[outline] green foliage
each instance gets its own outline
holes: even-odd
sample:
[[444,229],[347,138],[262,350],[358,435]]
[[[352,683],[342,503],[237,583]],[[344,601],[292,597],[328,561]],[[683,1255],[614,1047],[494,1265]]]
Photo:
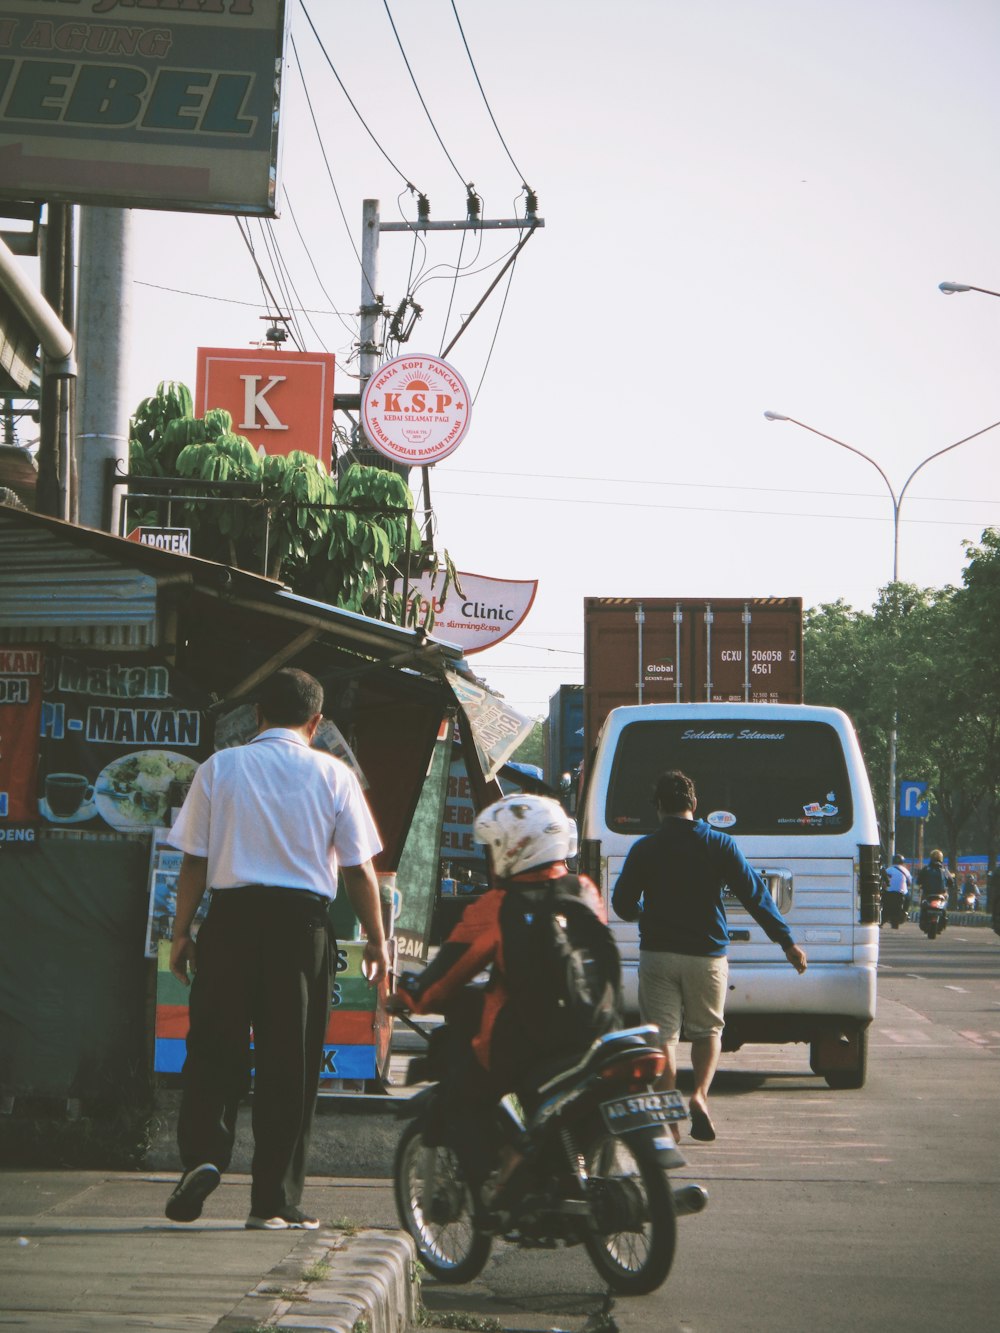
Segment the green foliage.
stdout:
[[[232,498],[216,495],[173,504],[171,523],[191,528],[193,554],[282,580],[298,593],[377,618],[429,626],[414,593],[402,605],[402,572],[408,567],[416,573],[434,555],[425,551],[413,513],[414,497],[400,476],[387,470],[354,465],[337,481],[315,456],[294,450],[288,456],[259,454],[245,437],[233,433],[230,413],[216,408],[195,419],[189,390],[183,385],[165,381],[137,408],[131,422],[130,471],[143,477],[174,477],[207,482],[242,483],[254,493]],[[164,523],[153,503],[141,511],[130,510],[129,525]],[[446,556],[447,578],[454,578],[454,567]]]
[[511,757],[514,762],[544,767],[544,729],[542,721],[536,721],[531,730],[518,747]]
[[940,823],[953,865],[963,830],[977,811],[985,818],[989,855],[996,851],[1000,821],[1000,531],[988,529],[978,547],[969,545],[963,588],[924,589],[898,582],[883,589],[871,613],[857,612],[841,601],[812,609],[806,615],[804,646],[807,702],[840,707],[854,719],[872,779],[880,821],[885,829],[889,795],[888,742],[893,715],[897,720],[897,777],[928,780],[933,814]]

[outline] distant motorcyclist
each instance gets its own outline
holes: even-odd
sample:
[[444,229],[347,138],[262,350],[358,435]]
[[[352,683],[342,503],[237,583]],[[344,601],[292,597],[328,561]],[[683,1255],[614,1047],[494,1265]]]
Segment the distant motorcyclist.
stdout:
[[946,906],[950,901],[951,893],[954,883],[954,878],[944,865],[944,858],[941,849],[931,850],[929,863],[918,872],[917,882],[921,895],[921,919],[925,917],[927,900],[935,896],[943,896]]
[[893,857],[892,864],[885,873],[885,885],[883,895],[883,919],[890,922],[893,929],[898,929],[900,924],[906,919],[907,900],[911,889],[912,877],[902,855],[897,853]]
[[959,891],[959,907],[964,910],[978,910],[980,903],[980,891],[974,874],[967,872]]

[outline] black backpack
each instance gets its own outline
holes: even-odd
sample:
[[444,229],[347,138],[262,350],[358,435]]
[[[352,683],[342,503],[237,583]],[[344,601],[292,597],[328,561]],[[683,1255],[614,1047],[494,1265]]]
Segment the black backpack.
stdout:
[[921,869],[918,875],[918,883],[923,896],[938,894],[949,895],[948,877],[943,868],[939,863],[932,862]]
[[500,912],[505,978],[509,997],[507,1003],[526,1047],[539,1057],[569,1054],[584,1050],[598,1037],[619,1025],[621,963],[613,933],[580,896],[580,881],[573,875],[556,880],[508,885]]

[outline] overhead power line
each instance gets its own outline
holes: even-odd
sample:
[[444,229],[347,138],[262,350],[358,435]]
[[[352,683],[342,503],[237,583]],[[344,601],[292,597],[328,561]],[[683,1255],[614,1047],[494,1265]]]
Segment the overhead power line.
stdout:
[[291,43],[305,98],[326,170],[344,227],[359,267],[362,265],[361,257],[357,249],[337,188],[326,152],[323,140],[298,55],[297,49],[293,36]]
[[508,158],[521,180],[525,190],[528,190],[523,173],[514,159],[506,142],[500,130],[484,90],[479,74],[472,56],[462,23],[454,0],[451,0],[451,5],[467,56],[478,87],[494,128]]
[[383,4],[406,68],[421,105],[436,137],[448,161],[461,182],[471,193],[473,186],[459,170],[445,144],[438,130],[415,77],[398,32],[387,0],[383,0]]
[[[789,519],[828,519],[854,521],[881,522],[889,521],[885,516],[852,514],[810,513],[789,510],[776,511],[718,506],[704,506],[677,504],[653,504],[629,501],[577,498],[562,496],[501,495],[494,493],[480,493],[442,490],[436,486],[436,495],[481,499],[624,508],[637,508],[698,513],[719,513],[774,517]],[[911,524],[961,527],[994,526],[989,523],[978,523],[967,520],[921,519],[905,518],[901,522]]]
[[[282,305],[275,297],[270,285],[258,259],[248,232],[244,228],[243,219],[237,216],[236,221],[241,236],[249,252],[260,281],[262,289],[272,308],[270,312],[278,316],[282,315]],[[297,342],[293,330],[292,337],[299,351],[304,350]]]
[[322,54],[349,104],[368,135],[384,158],[405,183],[408,189],[415,194],[421,193],[388,154],[361,114],[342,81],[322,41],[309,13],[304,0],[300,0],[300,7],[311,29]]
[[[152,289],[193,298],[259,309],[260,302],[226,297],[203,292],[196,292],[137,279],[133,279],[134,284]],[[295,313],[320,316],[334,316],[344,320],[344,313],[332,308],[324,310],[299,306],[295,308]]]
[[[684,482],[651,478],[592,476],[576,475],[570,478],[563,474],[542,474],[531,472],[513,472],[508,470],[466,469],[448,466],[448,474],[476,477],[500,476],[510,478],[583,482],[589,483],[640,486],[646,489],[652,486],[675,488],[746,491],[770,494],[813,495],[819,494],[840,498],[854,498],[885,499],[884,492],[849,492],[769,486],[752,486],[721,482]],[[985,500],[981,497],[959,497],[921,496],[914,494],[909,499],[949,503],[977,503],[1000,504],[1000,500]]]
[[[344,327],[353,337],[357,337],[357,329],[356,324],[351,324],[339,311],[335,309],[333,300],[325,286],[300,228],[286,187],[283,186],[283,194],[290,218],[302,244],[318,285],[332,307],[330,313],[335,314],[341,321]],[[302,314],[309,315],[315,313],[322,313],[302,308]]]

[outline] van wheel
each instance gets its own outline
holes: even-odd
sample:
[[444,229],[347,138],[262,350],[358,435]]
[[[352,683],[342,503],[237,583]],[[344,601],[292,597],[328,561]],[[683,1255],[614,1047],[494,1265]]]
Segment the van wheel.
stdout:
[[810,1066],[814,1073],[824,1077],[829,1087],[836,1090],[856,1090],[864,1086],[867,1073],[868,1029],[852,1035],[847,1043],[831,1038],[821,1039],[812,1043],[810,1047]]
[[810,1046],[810,1067],[814,1073],[824,1078],[830,1088],[841,1090],[857,1089],[864,1086],[867,1071],[868,1029],[852,1035],[846,1042],[835,1037],[823,1037],[812,1042]]

